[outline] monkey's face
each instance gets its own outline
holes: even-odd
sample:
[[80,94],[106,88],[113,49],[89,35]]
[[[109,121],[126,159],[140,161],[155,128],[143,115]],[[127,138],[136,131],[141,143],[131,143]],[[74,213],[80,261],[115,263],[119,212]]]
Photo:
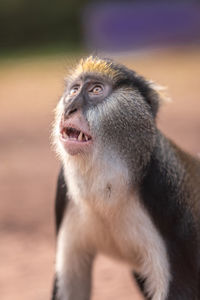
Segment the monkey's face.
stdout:
[[82,76],[70,83],[65,92],[61,101],[62,101],[63,110],[60,121],[60,134],[59,138],[65,150],[71,155],[75,155],[81,153],[85,153],[91,150],[95,139],[95,135],[89,123],[88,117],[88,113],[103,102],[112,92],[112,86],[110,82],[106,81],[103,77],[87,74],[86,76]]
[[80,154],[84,154],[89,155],[95,152],[103,153],[113,151],[118,154],[132,165],[138,170],[142,168],[148,161],[155,142],[155,124],[154,120],[158,104],[157,94],[142,77],[140,77],[134,72],[125,68],[125,67],[96,58],[88,58],[79,65],[73,74],[68,80],[66,89],[60,102],[57,111],[56,124],[57,131],[53,132],[59,137],[56,142],[58,143],[60,148],[70,155],[76,156]]

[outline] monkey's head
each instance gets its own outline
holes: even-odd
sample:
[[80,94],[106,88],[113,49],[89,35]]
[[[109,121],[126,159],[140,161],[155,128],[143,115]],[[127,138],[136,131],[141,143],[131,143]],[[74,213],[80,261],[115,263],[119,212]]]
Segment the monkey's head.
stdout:
[[66,88],[57,108],[56,120],[54,128],[54,136],[58,151],[64,160],[65,155],[73,157],[73,159],[87,159],[97,153],[115,153],[130,166],[140,173],[148,163],[155,144],[156,129],[155,120],[159,104],[159,95],[149,82],[135,72],[127,68],[108,59],[103,59],[91,56],[85,59],[82,59],[71,75],[67,79]]

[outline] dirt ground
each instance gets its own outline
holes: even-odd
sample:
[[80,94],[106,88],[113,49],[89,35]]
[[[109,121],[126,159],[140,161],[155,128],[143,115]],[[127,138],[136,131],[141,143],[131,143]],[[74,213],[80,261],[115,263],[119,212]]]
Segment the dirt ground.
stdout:
[[[0,190],[1,197],[0,206],[0,230],[1,238],[0,255],[1,259],[0,278],[0,299],[5,300],[39,300],[50,299],[55,257],[54,217],[53,216],[55,185],[59,164],[50,145],[50,133],[54,107],[62,92],[64,75],[71,60],[67,57],[54,57],[53,58],[9,61],[1,62],[0,73]],[[159,127],[182,147],[195,155],[200,152],[200,99],[199,95],[200,75],[200,48],[188,48],[152,52],[118,57],[119,61],[123,62],[148,78],[169,87],[169,94],[174,101],[162,105],[158,120]],[[121,300],[142,299],[136,287],[133,283],[126,266],[119,264],[104,257],[98,257],[95,263],[93,293],[92,300]]]

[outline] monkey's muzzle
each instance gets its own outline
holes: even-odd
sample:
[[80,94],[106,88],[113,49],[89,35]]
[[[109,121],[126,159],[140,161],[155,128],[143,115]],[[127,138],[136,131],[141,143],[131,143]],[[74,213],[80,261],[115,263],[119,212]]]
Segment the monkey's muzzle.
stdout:
[[77,113],[73,115],[73,116],[66,120],[62,117],[60,124],[60,140],[65,149],[69,154],[74,155],[88,151],[89,147],[92,143],[92,137],[90,134],[90,132],[88,124],[84,117],[81,113]]

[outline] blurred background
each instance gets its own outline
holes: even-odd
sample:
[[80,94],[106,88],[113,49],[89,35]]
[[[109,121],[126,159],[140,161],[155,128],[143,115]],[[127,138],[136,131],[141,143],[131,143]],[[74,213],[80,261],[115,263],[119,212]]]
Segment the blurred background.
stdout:
[[[173,101],[162,105],[158,119],[158,125],[165,134],[173,139],[186,150],[195,155],[200,154],[200,99],[199,95],[200,75],[200,1],[184,0],[164,1],[118,1],[60,0],[56,1],[38,0],[0,0],[0,192],[1,196],[0,207],[0,230],[1,238],[0,255],[1,259],[0,278],[0,297],[4,300],[39,300],[50,299],[54,269],[55,256],[54,197],[59,163],[50,145],[50,133],[54,115],[53,111],[63,90],[65,75],[69,67],[81,57],[91,53],[109,56],[137,71],[148,78],[168,87],[168,93]],[[92,300],[121,300],[142,299],[125,266],[103,257],[98,257],[94,269],[94,286]]]

